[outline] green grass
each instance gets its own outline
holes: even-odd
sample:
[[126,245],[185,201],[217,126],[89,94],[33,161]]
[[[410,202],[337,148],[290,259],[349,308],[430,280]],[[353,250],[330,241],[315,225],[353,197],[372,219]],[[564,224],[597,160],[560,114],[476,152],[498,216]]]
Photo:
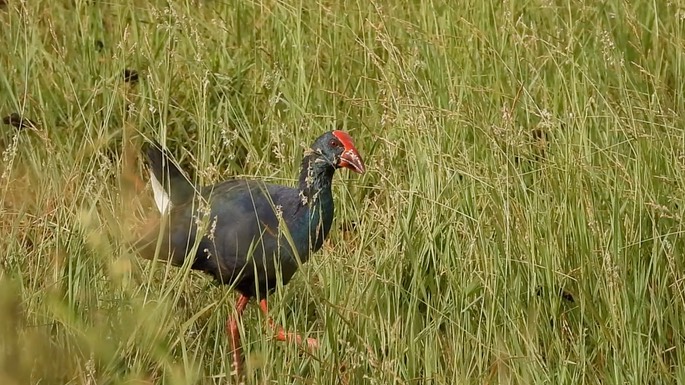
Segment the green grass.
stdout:
[[[0,179],[0,384],[230,384],[230,346],[223,327],[236,296],[201,274],[140,260],[126,245],[153,206],[137,151],[146,137],[165,141],[185,167],[204,183],[246,175],[294,185],[303,148],[324,131],[338,127],[351,133],[368,166],[365,176],[339,171],[334,183],[336,218],[331,239],[270,302],[275,319],[286,327],[321,339],[321,349],[310,356],[294,346],[274,343],[256,306],[249,306],[242,326],[248,364],[248,384],[664,384],[685,382],[685,291],[682,224],[685,206],[685,10],[677,1],[411,1],[234,1],[9,1],[0,8],[0,115],[17,112],[38,122],[38,129],[1,128]],[[138,84],[124,83],[123,70],[138,70]],[[562,298],[561,289],[573,296],[573,303]]]

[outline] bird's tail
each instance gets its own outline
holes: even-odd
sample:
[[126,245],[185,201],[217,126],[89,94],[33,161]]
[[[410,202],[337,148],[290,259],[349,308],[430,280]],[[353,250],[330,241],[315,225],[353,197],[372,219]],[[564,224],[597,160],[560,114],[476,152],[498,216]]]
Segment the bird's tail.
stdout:
[[178,205],[186,202],[192,199],[196,191],[196,187],[183,172],[173,161],[168,151],[155,141],[145,144],[143,150],[145,152],[150,172],[150,178],[154,194],[156,205],[161,213],[166,213],[174,205]]

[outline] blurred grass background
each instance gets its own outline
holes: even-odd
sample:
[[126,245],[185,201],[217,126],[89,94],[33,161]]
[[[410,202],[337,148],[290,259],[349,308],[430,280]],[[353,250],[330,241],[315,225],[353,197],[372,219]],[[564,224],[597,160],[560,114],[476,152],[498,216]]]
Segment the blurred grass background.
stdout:
[[273,343],[256,306],[249,306],[242,324],[250,384],[664,384],[685,382],[683,231],[685,172],[684,95],[685,7],[676,1],[460,0],[410,1],[151,1],[7,0],[0,2],[0,115],[16,113],[33,121],[24,130],[2,125],[0,177],[0,384],[233,384],[224,325],[235,295],[200,274],[139,260],[126,245],[151,208],[151,196],[137,152],[145,136],[164,141],[187,169],[202,183],[248,175],[294,186],[303,148],[324,131],[338,127],[351,133],[368,166],[364,176],[339,171],[334,184],[337,212],[332,238],[270,302],[274,316],[284,326],[321,339],[321,350],[310,356],[293,346]]

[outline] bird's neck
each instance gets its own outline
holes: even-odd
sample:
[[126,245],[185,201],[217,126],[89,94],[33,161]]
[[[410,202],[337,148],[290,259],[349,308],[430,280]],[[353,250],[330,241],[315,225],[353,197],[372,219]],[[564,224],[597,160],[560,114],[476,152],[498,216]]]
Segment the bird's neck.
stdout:
[[332,180],[335,170],[333,166],[320,157],[315,154],[310,154],[305,156],[302,162],[302,167],[299,179],[299,187],[302,204],[309,207],[313,204],[324,205],[332,204],[332,197],[331,188]]
[[[321,248],[325,239],[329,232],[332,224],[334,208],[333,198],[331,188],[335,167],[316,154],[309,154],[303,159],[302,168],[299,180],[299,190],[300,206],[308,209],[300,211],[307,214],[305,216],[307,222],[309,245],[309,252],[314,252]],[[308,253],[303,253],[306,257],[308,259]]]

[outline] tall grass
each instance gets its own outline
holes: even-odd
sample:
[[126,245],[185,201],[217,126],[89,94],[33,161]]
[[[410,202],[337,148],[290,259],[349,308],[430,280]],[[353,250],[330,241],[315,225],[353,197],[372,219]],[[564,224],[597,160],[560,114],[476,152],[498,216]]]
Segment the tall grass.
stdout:
[[[137,152],[146,137],[163,141],[202,184],[247,175],[294,186],[303,148],[326,129],[343,128],[353,135],[369,170],[361,177],[340,171],[335,179],[336,221],[331,239],[270,302],[275,319],[286,327],[321,339],[321,349],[311,355],[294,346],[274,343],[255,305],[248,308],[242,326],[250,383],[367,384],[660,384],[685,382],[682,218],[685,210],[685,72],[685,9],[678,2],[626,1],[356,1],[141,1],[113,2],[10,0],[0,7],[0,115],[16,112],[35,121],[37,128],[3,128],[0,194],[0,384],[215,384],[232,383],[230,346],[223,328],[235,295],[201,274],[140,260],[126,246],[153,207]],[[125,69],[137,71],[138,82],[124,80]]]

